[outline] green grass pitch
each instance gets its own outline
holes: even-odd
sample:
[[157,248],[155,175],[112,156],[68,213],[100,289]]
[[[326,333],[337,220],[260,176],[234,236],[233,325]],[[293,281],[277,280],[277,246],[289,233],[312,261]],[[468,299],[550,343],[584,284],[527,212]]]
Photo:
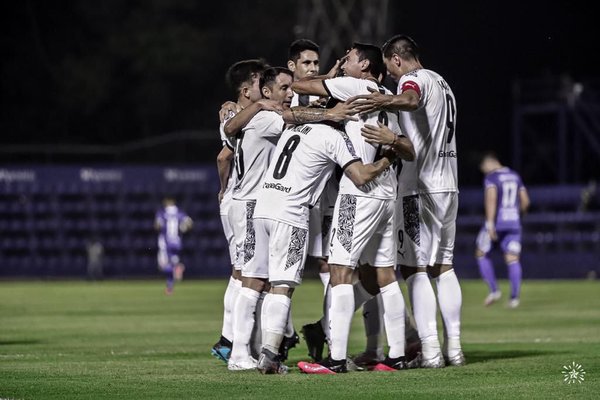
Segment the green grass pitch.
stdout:
[[[210,348],[219,337],[222,318],[222,299],[227,280],[188,280],[177,285],[172,296],[164,296],[162,280],[89,282],[77,281],[24,282],[0,281],[0,399],[332,399],[336,398],[351,399],[585,399],[600,398],[600,284],[596,281],[528,281],[524,282],[521,308],[512,310],[505,307],[505,299],[490,308],[481,306],[487,289],[481,281],[463,281],[463,345],[468,365],[437,370],[413,370],[390,373],[356,372],[333,376],[313,376],[299,373],[295,363],[308,359],[304,342],[290,352],[289,365],[294,367],[287,376],[263,376],[254,371],[228,372],[225,364],[210,356]],[[322,290],[321,282],[309,280],[296,291],[292,309],[296,329],[320,317]],[[354,318],[349,353],[356,354],[364,348],[362,318]],[[584,382],[564,383],[563,366],[579,363],[585,372]],[[501,282],[504,295],[508,292],[507,282]]]

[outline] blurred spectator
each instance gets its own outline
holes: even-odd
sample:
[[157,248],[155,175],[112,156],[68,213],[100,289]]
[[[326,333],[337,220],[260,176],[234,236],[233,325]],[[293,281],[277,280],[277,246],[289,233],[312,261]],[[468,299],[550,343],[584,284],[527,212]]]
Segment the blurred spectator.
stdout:
[[101,280],[103,277],[103,264],[104,248],[102,243],[98,237],[93,237],[86,242],[87,260],[87,275],[89,280]]

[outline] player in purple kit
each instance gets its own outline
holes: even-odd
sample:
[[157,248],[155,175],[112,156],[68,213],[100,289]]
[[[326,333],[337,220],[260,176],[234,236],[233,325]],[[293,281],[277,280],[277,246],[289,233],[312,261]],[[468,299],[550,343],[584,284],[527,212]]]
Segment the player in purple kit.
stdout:
[[530,202],[528,193],[518,173],[503,165],[493,153],[486,153],[482,159],[480,169],[485,176],[484,181],[484,189],[485,223],[477,238],[477,248],[475,254],[482,277],[489,286],[490,292],[483,305],[488,306],[499,300],[502,295],[497,284],[492,262],[489,255],[495,244],[499,244],[504,255],[504,259],[508,269],[508,274],[511,286],[511,293],[508,306],[515,309],[519,304],[522,269],[520,262],[521,242],[521,226],[520,215],[528,210]]
[[155,218],[155,229],[159,232],[158,241],[158,261],[159,269],[165,273],[167,279],[165,292],[168,296],[172,293],[175,280],[181,280],[183,273],[185,267],[181,261],[179,255],[182,248],[182,235],[191,229],[193,222],[191,218],[184,212],[178,208],[173,198],[168,197],[163,200],[163,207],[157,211]]

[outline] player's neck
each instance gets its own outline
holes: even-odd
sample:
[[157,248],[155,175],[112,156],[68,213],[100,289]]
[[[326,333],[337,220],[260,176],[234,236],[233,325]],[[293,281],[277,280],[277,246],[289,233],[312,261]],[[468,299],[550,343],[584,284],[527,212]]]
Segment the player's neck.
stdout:
[[378,85],[380,84],[379,80],[378,80],[374,77],[370,75],[368,75],[363,78],[364,79],[365,79],[373,82],[377,84]]
[[247,107],[253,103],[251,100],[247,98],[242,96],[243,97],[238,98],[237,104],[243,109]]

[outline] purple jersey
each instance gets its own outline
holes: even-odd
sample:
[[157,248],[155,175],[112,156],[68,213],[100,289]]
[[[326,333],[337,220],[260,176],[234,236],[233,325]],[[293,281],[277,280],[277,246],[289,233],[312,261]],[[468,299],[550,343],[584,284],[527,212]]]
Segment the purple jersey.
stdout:
[[155,223],[159,231],[159,247],[166,246],[166,250],[180,250],[182,234],[187,228],[191,221],[191,219],[182,211],[176,206],[168,206],[163,208],[156,213]]
[[521,228],[520,217],[520,201],[519,192],[524,186],[520,177],[516,172],[506,167],[503,167],[487,174],[484,179],[484,185],[485,189],[492,187],[496,187],[497,191],[496,216],[495,226],[497,231],[512,230],[518,230]]

